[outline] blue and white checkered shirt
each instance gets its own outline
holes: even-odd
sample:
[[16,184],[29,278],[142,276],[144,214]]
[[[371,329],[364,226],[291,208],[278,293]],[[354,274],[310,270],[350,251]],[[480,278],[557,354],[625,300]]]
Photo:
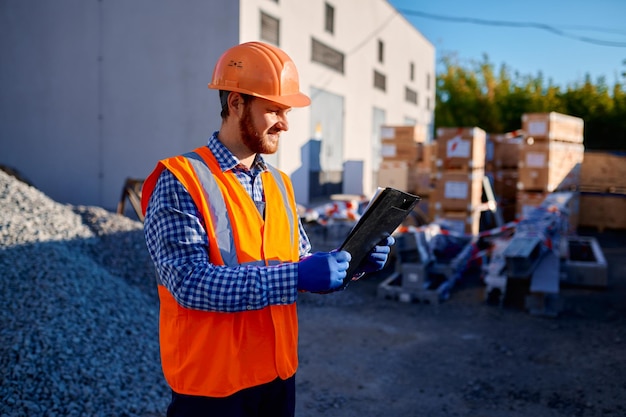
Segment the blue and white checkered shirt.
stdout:
[[[285,263],[273,266],[251,266],[227,267],[210,263],[208,255],[208,240],[199,211],[188,192],[169,170],[164,170],[160,175],[152,195],[145,215],[144,230],[148,249],[161,280],[180,305],[187,308],[208,311],[233,312],[260,309],[269,305],[295,303],[297,296],[298,268],[296,263]],[[217,131],[208,140],[208,146],[215,156],[223,171],[232,170],[255,202],[265,201],[260,174],[268,168],[260,154],[248,170],[217,138]],[[307,256],[312,248],[301,223],[299,223],[300,247],[300,257]]]

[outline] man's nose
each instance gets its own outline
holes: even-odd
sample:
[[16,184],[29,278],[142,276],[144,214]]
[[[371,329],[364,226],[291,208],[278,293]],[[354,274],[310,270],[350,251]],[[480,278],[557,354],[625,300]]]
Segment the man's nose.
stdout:
[[279,113],[278,118],[278,120],[276,124],[276,127],[284,131],[287,131],[289,128],[289,124],[288,119],[286,114],[280,115]]

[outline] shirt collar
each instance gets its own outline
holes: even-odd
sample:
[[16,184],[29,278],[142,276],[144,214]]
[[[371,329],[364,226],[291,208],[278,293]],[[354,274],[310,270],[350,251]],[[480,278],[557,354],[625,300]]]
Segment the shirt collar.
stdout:
[[[208,140],[208,146],[214,155],[220,167],[223,172],[234,169],[240,165],[239,159],[227,148],[224,145],[218,138],[219,131],[215,131]],[[268,169],[265,161],[261,154],[257,154],[250,170],[266,171]]]

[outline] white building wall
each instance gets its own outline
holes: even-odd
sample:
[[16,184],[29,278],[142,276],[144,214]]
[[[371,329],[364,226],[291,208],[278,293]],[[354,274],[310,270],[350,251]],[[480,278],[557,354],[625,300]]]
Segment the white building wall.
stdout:
[[[371,173],[377,169],[372,163],[372,116],[374,107],[384,109],[388,124],[403,124],[406,119],[431,124],[434,111],[425,109],[425,95],[430,95],[434,106],[435,59],[433,46],[384,0],[335,0],[335,34],[324,32],[324,0],[261,0],[221,1],[218,14],[214,1],[114,0],[88,2],[81,0],[0,1],[0,163],[17,169],[47,194],[58,201],[115,208],[126,177],[143,178],[151,171],[158,159],[204,145],[208,136],[220,125],[217,93],[207,87],[216,58],[227,48],[240,42],[260,39],[260,10],[280,19],[280,44],[298,64],[302,90],[310,95],[314,87],[345,98],[343,159],[363,163],[363,189],[366,194],[375,186]],[[308,109],[293,109],[290,115],[290,130],[282,138],[279,154],[269,158],[283,170],[301,180],[303,146],[314,136]],[[340,74],[310,60],[312,37],[345,54],[345,74]],[[373,68],[387,75],[387,93],[373,89]],[[419,106],[404,102],[404,84],[419,92]],[[377,39],[385,41],[385,63],[376,63]],[[416,63],[416,79],[412,84],[407,81],[410,60]],[[432,74],[433,90],[425,90],[426,73]],[[308,185],[295,183],[297,189]]]

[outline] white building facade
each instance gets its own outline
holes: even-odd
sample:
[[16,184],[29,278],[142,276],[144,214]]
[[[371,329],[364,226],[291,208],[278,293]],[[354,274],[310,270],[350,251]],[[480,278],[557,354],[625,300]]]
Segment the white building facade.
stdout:
[[252,39],[272,43],[284,49],[297,64],[302,91],[313,99],[310,107],[291,110],[288,131],[282,135],[279,152],[266,158],[292,177],[298,202],[304,206],[335,193],[371,195],[376,187],[376,175],[380,161],[380,126],[386,125],[426,124],[432,134],[435,99],[435,47],[385,0],[253,0],[227,1],[187,0],[175,3],[164,0],[60,0],[54,1],[0,1],[0,164],[14,168],[54,200],[71,204],[94,205],[115,209],[126,178],[145,178],[159,159],[184,152],[205,144],[209,135],[220,126],[218,93],[207,88],[215,61],[226,48]]

